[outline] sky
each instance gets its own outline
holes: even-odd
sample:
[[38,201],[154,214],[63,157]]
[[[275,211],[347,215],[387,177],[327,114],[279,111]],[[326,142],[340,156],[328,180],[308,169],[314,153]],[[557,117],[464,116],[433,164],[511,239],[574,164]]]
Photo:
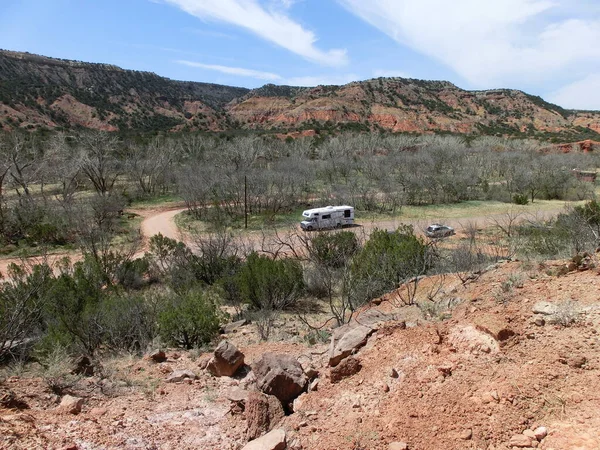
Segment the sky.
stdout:
[[254,88],[268,83],[309,86],[321,84],[340,84],[384,76],[393,76],[450,81],[462,88],[472,90],[502,88],[521,89],[567,108],[600,110],[600,0],[161,0],[0,0],[0,48],[35,53],[58,58],[115,64],[126,69],[149,71],[174,79],[207,82]]

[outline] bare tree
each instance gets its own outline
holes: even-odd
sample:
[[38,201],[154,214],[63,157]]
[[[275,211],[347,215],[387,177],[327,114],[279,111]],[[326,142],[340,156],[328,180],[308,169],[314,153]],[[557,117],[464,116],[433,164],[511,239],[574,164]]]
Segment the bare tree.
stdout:
[[98,132],[87,132],[82,134],[77,137],[80,152],[79,159],[79,166],[82,172],[92,184],[97,194],[101,196],[109,196],[121,172],[121,165],[116,156],[118,142],[118,138],[114,135],[108,133]]

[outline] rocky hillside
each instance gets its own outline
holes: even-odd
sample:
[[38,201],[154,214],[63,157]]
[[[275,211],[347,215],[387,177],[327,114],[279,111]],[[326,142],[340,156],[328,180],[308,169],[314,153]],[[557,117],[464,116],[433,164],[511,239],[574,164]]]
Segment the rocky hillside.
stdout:
[[124,70],[114,66],[61,60],[23,53],[0,51],[0,125],[4,128],[50,128],[78,126],[106,130],[195,130],[218,131],[241,129],[281,132],[309,130],[385,130],[395,132],[448,132],[556,138],[560,140],[600,139],[600,112],[569,111],[526,93],[514,90],[465,91],[448,82],[395,78],[382,78],[352,83],[342,86],[321,86],[310,88],[268,85],[254,90],[202,83],[173,81],[151,73]]
[[[0,381],[0,449],[112,449],[131,448],[231,450],[343,450],[600,449],[600,419],[597,388],[600,371],[600,313],[597,284],[598,269],[580,266],[569,272],[563,262],[529,263],[514,261],[497,264],[473,276],[464,284],[456,278],[446,280],[447,301],[430,311],[398,306],[393,292],[358,313],[354,321],[332,331],[332,345],[303,338],[300,326],[288,317],[276,323],[282,340],[259,342],[255,324],[230,323],[214,353],[173,349],[149,353],[144,359],[129,355],[99,363],[82,358],[58,372],[49,368],[21,370]],[[508,291],[501,286],[518,275],[521,282]],[[80,376],[68,375],[71,368]]]
[[30,54],[4,51],[0,51],[0,126],[7,128],[17,127],[31,129],[42,127],[52,128],[77,126],[112,131],[131,129],[143,131],[166,130],[176,130],[185,127],[207,130],[221,130],[230,127],[227,115],[223,113],[223,106],[234,99],[247,93],[249,89],[202,83],[174,81],[149,73],[121,69],[115,66],[54,59]]

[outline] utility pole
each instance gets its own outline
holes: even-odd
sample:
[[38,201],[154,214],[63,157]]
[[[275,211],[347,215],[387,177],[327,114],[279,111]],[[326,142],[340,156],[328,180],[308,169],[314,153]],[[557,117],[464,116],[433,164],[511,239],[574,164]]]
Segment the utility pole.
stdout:
[[249,228],[248,227],[248,219],[247,200],[247,177],[245,174],[244,179],[244,203],[245,223],[245,229]]

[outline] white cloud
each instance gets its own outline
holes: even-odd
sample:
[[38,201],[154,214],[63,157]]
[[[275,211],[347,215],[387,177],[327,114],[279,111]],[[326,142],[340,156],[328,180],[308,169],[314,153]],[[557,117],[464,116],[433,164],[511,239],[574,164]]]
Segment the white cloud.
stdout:
[[184,30],[189,33],[204,36],[217,38],[230,39],[230,40],[237,39],[235,38],[237,37],[230,34],[210,30],[191,28],[189,28]]
[[[176,6],[188,13],[202,19],[224,22],[243,28],[254,33],[262,38],[314,62],[324,65],[333,66],[339,66],[347,63],[346,50],[334,49],[324,51],[315,46],[317,39],[314,33],[293,20],[278,8],[266,9],[256,0],[163,0],[168,3]],[[291,2],[284,0],[278,3],[283,7],[290,6]]]
[[190,67],[220,72],[225,74],[244,77],[249,77],[281,85],[312,87],[319,85],[343,85],[359,79],[358,75],[352,74],[329,75],[315,76],[306,76],[285,78],[278,74],[250,69],[237,67],[208,64],[185,60],[176,60],[175,63]]
[[[444,63],[475,86],[480,87],[502,87],[506,85],[543,83],[547,86],[560,80],[580,78],[600,70],[600,16],[597,8],[586,7],[586,0],[501,0],[493,1],[471,0],[337,0],[348,10],[388,35],[401,44]],[[576,3],[577,14],[566,15]]]
[[577,109],[600,110],[600,74],[592,74],[581,80],[577,81],[565,86],[558,90],[548,95],[548,100],[566,108]]
[[236,67],[218,65],[206,64],[184,60],[178,60],[176,63],[192,67],[221,72],[226,74],[246,77],[250,77],[262,80],[272,81],[271,82],[280,80],[283,78],[277,74],[249,69]]
[[291,8],[294,4],[298,2],[300,0],[270,0],[270,6],[276,8],[280,8],[287,9]]

